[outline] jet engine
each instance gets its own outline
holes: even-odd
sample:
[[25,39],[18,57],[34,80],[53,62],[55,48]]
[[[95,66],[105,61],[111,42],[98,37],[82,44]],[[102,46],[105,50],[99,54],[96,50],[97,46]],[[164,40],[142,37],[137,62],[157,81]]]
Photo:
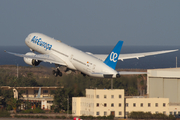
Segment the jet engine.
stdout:
[[[41,61],[38,60],[25,57],[24,56],[24,61],[26,64],[34,66],[38,66],[39,65]],[[29,52],[27,53],[25,54],[27,55],[31,55],[29,56],[36,55],[35,53]]]

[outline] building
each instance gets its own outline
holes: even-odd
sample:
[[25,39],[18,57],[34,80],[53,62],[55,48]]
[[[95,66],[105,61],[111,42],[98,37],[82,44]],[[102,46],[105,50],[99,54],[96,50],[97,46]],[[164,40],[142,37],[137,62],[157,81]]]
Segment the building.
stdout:
[[117,117],[124,117],[124,89],[109,89],[111,90],[105,89],[86,89],[86,97],[73,97],[72,100],[72,114],[75,116],[87,115],[87,116],[91,115],[92,116],[107,116],[111,114],[116,116]]
[[104,116],[113,115],[116,117],[126,117],[130,112],[137,111],[141,111],[155,113],[161,113],[168,114],[169,112],[169,99],[167,98],[145,98],[141,96],[131,97],[125,97],[124,94],[124,89],[86,89],[86,97],[73,97],[72,100],[72,115],[75,116],[80,116],[84,115],[85,116],[89,116],[89,115],[97,117],[98,116]]
[[125,106],[126,115],[127,115],[131,112],[136,111],[136,112],[138,111],[149,112],[153,114],[157,113],[161,113],[166,114],[168,115],[169,111],[169,99],[167,98],[149,98],[137,97],[133,97],[131,98],[126,98],[126,108]]
[[147,70],[148,74],[147,75],[147,93],[150,98],[155,97],[165,98],[169,98],[169,114],[180,114],[180,68],[166,68],[164,69],[151,69]]
[[[167,68],[163,69],[151,69],[147,70],[147,98],[142,96],[133,96],[135,97],[124,96],[124,90],[118,89],[109,90],[95,89],[86,89],[86,97],[83,97],[73,98],[73,115],[76,116],[86,115],[99,116],[110,115],[112,114],[116,116],[114,117],[126,117],[130,112],[137,111],[156,113],[162,113],[167,115],[171,114],[173,115],[180,114],[180,68]],[[121,95],[121,100],[120,97],[118,99],[118,95]],[[111,96],[115,96],[112,100]]]
[[[19,99],[21,99],[25,102],[24,103],[27,101],[31,102],[33,108],[34,106],[38,107],[38,106],[42,108],[40,109],[51,110],[51,106],[53,105],[54,96],[52,94],[51,96],[51,91],[54,90],[55,90],[59,87],[15,87],[5,86],[1,86],[1,89],[12,89],[14,94],[14,98],[18,99],[18,96],[19,92],[22,92],[22,98]],[[22,104],[21,107],[21,109],[25,109],[25,104]]]
[[156,97],[169,98],[169,102],[172,103],[180,103],[180,68],[167,68],[165,69],[151,69],[146,72],[148,72],[147,79],[147,93],[151,99],[151,97]]

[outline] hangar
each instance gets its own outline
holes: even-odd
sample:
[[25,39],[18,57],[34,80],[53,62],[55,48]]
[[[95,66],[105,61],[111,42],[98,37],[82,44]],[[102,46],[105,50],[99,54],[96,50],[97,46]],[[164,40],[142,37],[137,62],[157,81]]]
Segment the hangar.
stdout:
[[176,104],[180,103],[180,68],[167,68],[163,69],[148,69],[147,72],[148,72],[147,77],[147,93],[149,96],[149,98],[155,98],[153,97],[164,98],[169,98],[169,104]]

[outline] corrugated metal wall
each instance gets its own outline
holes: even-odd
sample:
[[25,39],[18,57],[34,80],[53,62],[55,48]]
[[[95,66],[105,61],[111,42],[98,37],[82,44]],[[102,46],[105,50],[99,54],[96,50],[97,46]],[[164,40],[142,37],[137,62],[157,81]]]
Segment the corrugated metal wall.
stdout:
[[158,97],[163,98],[163,78],[150,78],[149,81],[149,96],[150,98],[154,97]]
[[180,103],[180,79],[172,78],[161,78],[151,77],[153,78],[149,78],[149,97],[151,98],[156,97],[165,98],[169,98],[169,102],[172,103]]
[[164,79],[164,98],[169,98],[170,103],[177,103],[178,101],[177,96],[178,96],[177,92],[178,93],[177,89],[178,91],[177,86],[177,79]]

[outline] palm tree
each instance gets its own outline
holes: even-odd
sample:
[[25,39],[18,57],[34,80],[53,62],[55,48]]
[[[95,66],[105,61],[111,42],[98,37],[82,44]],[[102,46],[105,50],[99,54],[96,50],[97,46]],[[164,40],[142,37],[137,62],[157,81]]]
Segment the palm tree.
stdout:
[[9,105],[13,108],[14,112],[16,113],[18,106],[22,105],[21,104],[21,100],[19,100],[15,98],[11,97],[13,98],[9,98],[11,99],[6,103]]

